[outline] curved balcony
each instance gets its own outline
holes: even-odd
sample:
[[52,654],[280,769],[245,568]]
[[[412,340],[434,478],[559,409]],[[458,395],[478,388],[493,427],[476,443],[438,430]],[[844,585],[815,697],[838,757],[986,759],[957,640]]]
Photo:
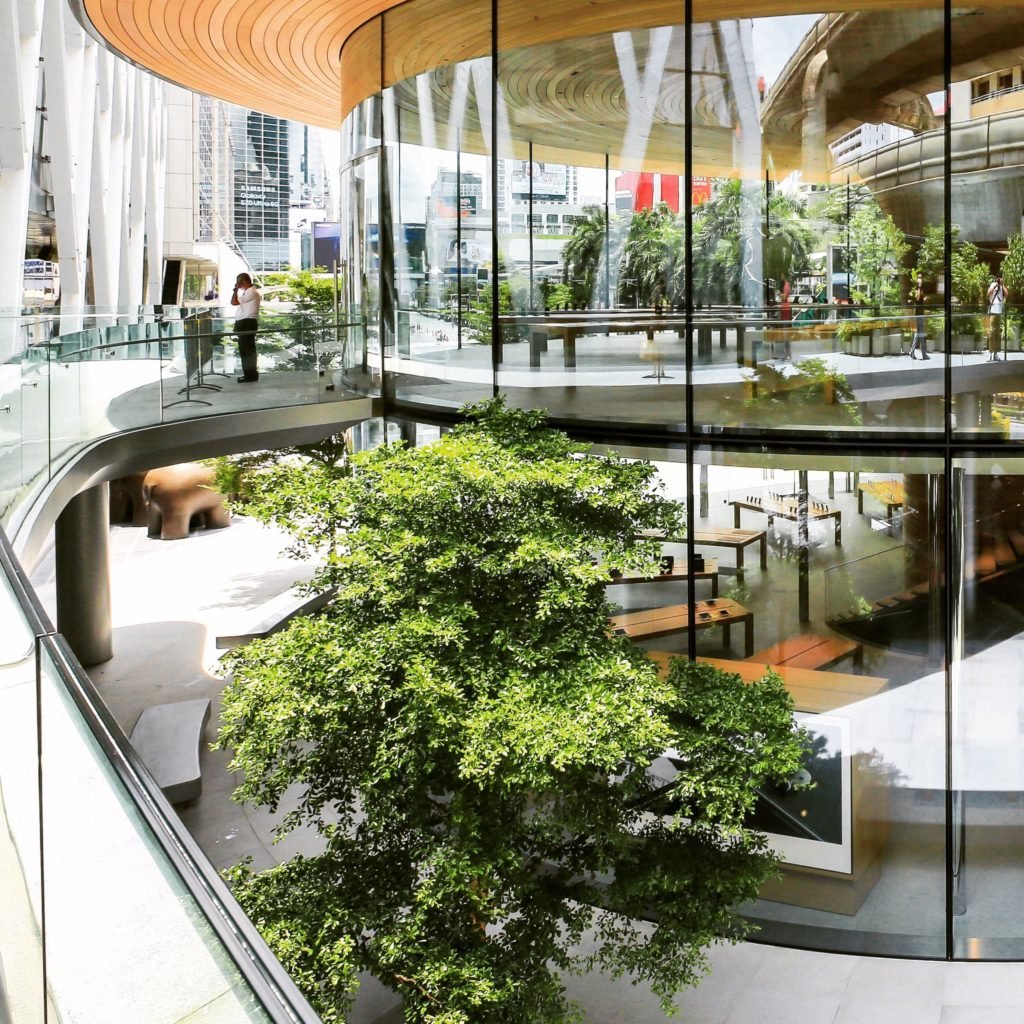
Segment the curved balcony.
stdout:
[[[297,317],[265,318],[260,340],[263,379],[259,387],[243,387],[233,378],[231,328],[215,318],[165,309],[7,314],[0,325],[10,356],[0,367],[0,619],[4,624],[0,651],[0,894],[5,919],[0,934],[0,1017],[30,1024],[57,1017],[101,1023],[189,1019],[198,1013],[220,1022],[314,1022],[319,1019],[269,951],[168,803],[96,692],[62,636],[55,631],[24,581],[24,572],[63,505],[79,490],[134,467],[315,436],[369,414],[369,401],[355,398],[341,383],[353,328]],[[13,535],[21,562],[6,540]]]

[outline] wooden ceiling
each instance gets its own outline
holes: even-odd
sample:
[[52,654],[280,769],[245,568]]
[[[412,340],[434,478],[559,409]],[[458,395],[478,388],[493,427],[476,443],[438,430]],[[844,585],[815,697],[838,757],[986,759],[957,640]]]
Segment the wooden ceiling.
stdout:
[[[489,53],[491,0],[272,0],[76,0],[97,32],[125,57],[167,79],[191,89],[277,115],[334,129],[342,120],[342,65],[344,59],[346,80],[344,109],[379,86],[381,72],[387,85],[416,74]],[[681,0],[561,0],[556,5],[532,0],[500,0],[498,27],[500,52],[520,49],[537,66],[538,55],[528,48],[616,31],[677,24],[682,10]],[[836,0],[694,0],[696,21],[816,12],[847,6]],[[380,24],[366,24],[387,10],[386,51],[379,63]],[[892,8],[892,0],[855,0],[858,10]],[[897,0],[900,8],[937,7],[937,0]],[[434,6],[446,16],[435,18]]]

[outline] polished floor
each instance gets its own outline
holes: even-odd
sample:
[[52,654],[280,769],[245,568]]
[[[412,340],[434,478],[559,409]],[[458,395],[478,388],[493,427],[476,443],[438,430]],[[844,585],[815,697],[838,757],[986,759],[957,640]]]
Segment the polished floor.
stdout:
[[[111,533],[115,658],[90,673],[121,725],[128,731],[142,708],[153,703],[204,696],[217,698],[222,685],[214,639],[218,634],[234,631],[254,609],[301,577],[303,567],[282,557],[283,538],[249,521],[237,518],[230,529],[197,534],[182,542],[151,541],[142,529],[115,527]],[[676,999],[686,1024],[940,1024],[1000,1024],[1024,1020],[1024,964],[953,964],[825,954],[750,944],[710,950],[710,975],[701,985]],[[263,810],[241,807],[229,799],[234,785],[225,754],[206,750],[203,755],[204,790],[200,799],[179,808],[182,818],[217,867],[224,867],[249,854],[260,867],[312,846],[312,836],[292,836],[279,846],[272,843],[273,816]],[[667,1019],[644,987],[593,974],[566,982],[569,993],[583,1005],[586,1024],[636,1024]],[[350,1019],[355,1024],[398,1022],[391,995],[368,981]],[[920,914],[931,913],[920,888],[915,896],[880,908],[911,932],[920,926]],[[45,603],[52,605],[52,560],[42,562],[34,581]],[[923,882],[909,865],[902,882]],[[212,739],[217,725],[215,716],[207,737]]]

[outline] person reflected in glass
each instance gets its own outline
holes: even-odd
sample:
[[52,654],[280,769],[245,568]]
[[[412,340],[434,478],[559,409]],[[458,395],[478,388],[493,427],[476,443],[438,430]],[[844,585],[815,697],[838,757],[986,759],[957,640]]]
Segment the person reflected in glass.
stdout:
[[237,276],[230,302],[236,309],[235,331],[243,373],[237,380],[242,383],[256,382],[259,378],[257,361],[256,337],[258,329],[258,320],[261,301],[261,295],[248,273],[242,273]]
[[926,298],[923,275],[919,272],[910,295],[914,313],[914,332],[908,355],[914,360],[915,352],[920,350],[922,360],[930,359],[926,349],[927,339],[925,305]]
[[989,319],[990,317],[988,340],[988,361],[998,361],[1002,342],[1002,329],[1003,317],[1007,295],[1007,290],[1001,276],[997,276],[990,285],[987,294]]

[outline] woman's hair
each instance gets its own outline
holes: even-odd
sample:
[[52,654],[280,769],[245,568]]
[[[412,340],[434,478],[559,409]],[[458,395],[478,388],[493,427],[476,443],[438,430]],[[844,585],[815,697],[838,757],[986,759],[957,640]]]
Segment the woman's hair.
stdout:
[[237,276],[237,281],[246,283],[249,287],[253,287],[253,282],[251,276],[246,273],[242,273]]

